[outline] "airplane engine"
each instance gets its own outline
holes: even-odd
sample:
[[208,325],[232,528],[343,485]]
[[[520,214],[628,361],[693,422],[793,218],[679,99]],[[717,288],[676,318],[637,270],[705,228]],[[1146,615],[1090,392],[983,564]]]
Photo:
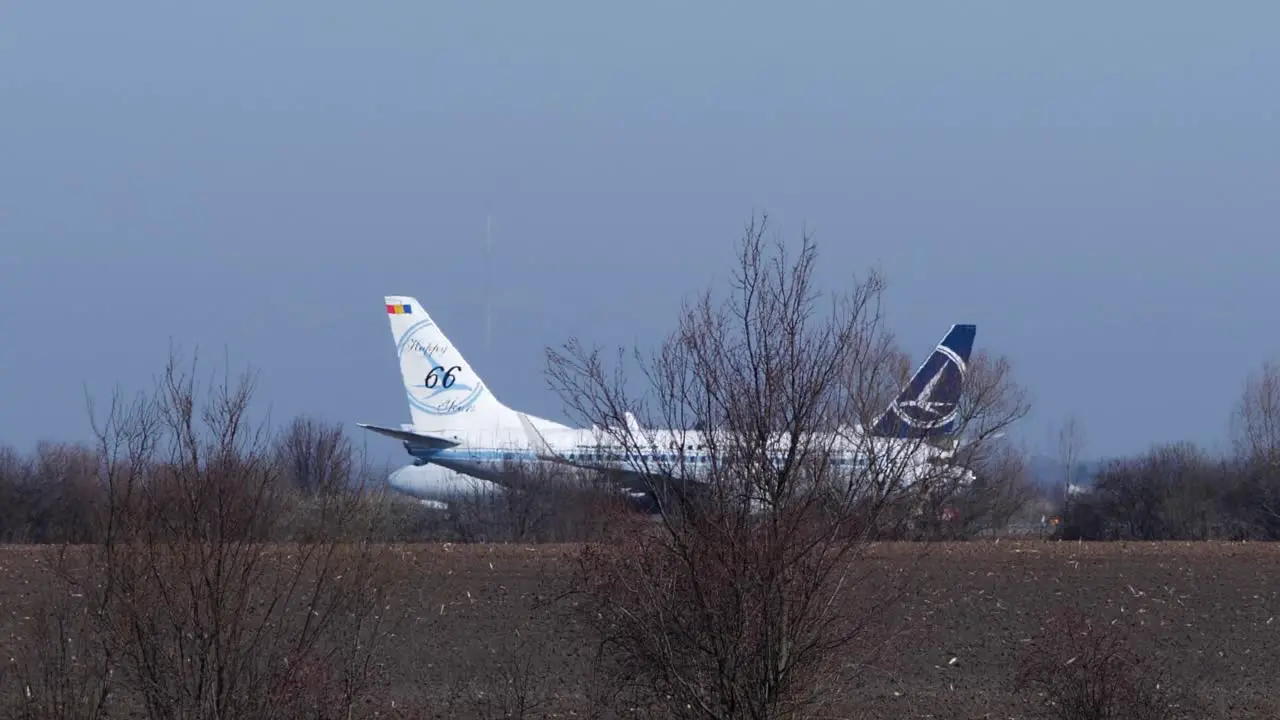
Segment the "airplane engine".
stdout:
[[440,503],[482,497],[488,494],[503,492],[503,488],[497,484],[462,474],[434,464],[404,466],[391,473],[387,480],[388,484],[396,490],[419,500]]

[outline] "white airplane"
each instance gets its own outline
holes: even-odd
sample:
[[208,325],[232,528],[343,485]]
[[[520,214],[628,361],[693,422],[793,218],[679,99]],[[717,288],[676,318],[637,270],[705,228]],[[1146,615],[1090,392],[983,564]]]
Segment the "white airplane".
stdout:
[[[430,506],[445,509],[448,503],[480,494],[503,492],[520,482],[512,473],[527,472],[528,463],[545,463],[608,471],[621,490],[639,502],[651,497],[651,483],[658,466],[669,481],[695,483],[711,461],[705,444],[711,440],[695,430],[641,429],[629,412],[624,419],[640,442],[625,449],[598,428],[577,428],[512,410],[495,397],[414,297],[389,295],[385,300],[412,422],[394,428],[358,423],[370,431],[401,440],[415,462],[390,474],[389,486]],[[858,426],[839,433],[832,462],[838,465],[865,466],[872,457],[902,462],[900,450],[906,450],[912,473],[933,472],[953,454],[926,441],[953,437],[958,426],[961,391],[977,326],[956,324],[867,432]]]

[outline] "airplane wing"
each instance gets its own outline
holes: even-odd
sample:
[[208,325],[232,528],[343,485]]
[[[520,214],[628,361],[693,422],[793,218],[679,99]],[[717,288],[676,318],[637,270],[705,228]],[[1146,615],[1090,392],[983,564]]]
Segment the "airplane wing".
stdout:
[[656,473],[644,473],[631,469],[577,462],[569,459],[554,450],[524,413],[516,413],[529,441],[539,459],[575,467],[594,470],[602,472],[620,487],[632,493],[649,493],[654,491],[656,486],[666,486],[686,492],[697,489],[700,485],[699,481]]
[[457,446],[459,442],[451,439],[433,435],[427,435],[399,429],[388,428],[369,424],[357,423],[358,426],[379,434],[434,449],[442,449]]

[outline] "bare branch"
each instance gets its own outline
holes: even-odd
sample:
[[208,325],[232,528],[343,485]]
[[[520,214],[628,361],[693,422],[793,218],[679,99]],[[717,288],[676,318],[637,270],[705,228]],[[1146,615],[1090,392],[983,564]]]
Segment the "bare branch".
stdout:
[[[625,372],[620,351],[617,366],[607,366],[599,349],[587,351],[575,339],[547,355],[549,379],[577,423],[599,428],[600,445],[630,463],[658,504],[660,522],[648,532],[629,535],[624,545],[595,544],[579,557],[587,620],[597,628],[618,690],[664,706],[675,717],[780,717],[813,706],[821,679],[833,672],[828,654],[866,634],[869,621],[851,595],[859,577],[858,557],[886,525],[900,522],[947,472],[918,463],[926,441],[876,439],[860,429],[889,403],[903,377],[904,358],[884,328],[880,302],[885,282],[877,273],[851,283],[847,292],[828,297],[815,288],[816,246],[806,234],[794,254],[782,241],[768,243],[767,217],[746,226],[728,296],[719,300],[711,290],[685,305],[676,328],[654,353],[631,352],[639,372]],[[1017,419],[1021,408],[1004,382],[1007,364],[993,372],[992,393],[1005,389],[1003,404],[984,398],[980,419],[1001,428]]]

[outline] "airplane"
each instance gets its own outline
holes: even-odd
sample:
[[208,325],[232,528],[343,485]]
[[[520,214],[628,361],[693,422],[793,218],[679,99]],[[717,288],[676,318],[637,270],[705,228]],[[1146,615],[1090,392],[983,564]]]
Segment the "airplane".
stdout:
[[[401,441],[414,461],[388,476],[390,487],[433,508],[448,509],[449,503],[519,487],[518,473],[526,473],[530,463],[607,471],[622,492],[639,506],[653,508],[653,468],[662,464],[667,480],[693,486],[712,460],[705,446],[710,441],[694,430],[640,428],[633,415],[626,413],[624,421],[641,442],[625,449],[599,428],[578,428],[517,411],[499,401],[416,299],[410,296],[384,297],[412,421],[397,428],[357,422],[359,427]],[[847,439],[836,442],[835,465],[863,465],[893,455],[896,448],[907,449],[912,473],[936,472],[955,452],[931,443],[954,437],[959,423],[961,390],[976,332],[975,324],[955,324],[870,428],[840,428],[839,433]]]

